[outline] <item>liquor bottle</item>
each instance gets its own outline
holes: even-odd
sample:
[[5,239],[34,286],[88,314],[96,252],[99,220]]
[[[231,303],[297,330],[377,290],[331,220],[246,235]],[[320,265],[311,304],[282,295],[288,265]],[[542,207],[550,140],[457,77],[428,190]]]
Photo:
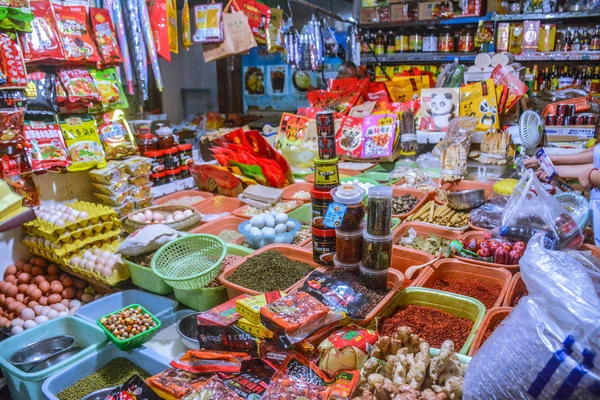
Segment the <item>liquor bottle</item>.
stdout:
[[377,55],[381,55],[385,53],[385,36],[381,30],[380,29],[377,33],[374,43],[375,44],[374,49],[374,53]]
[[557,90],[559,86],[558,75],[558,74],[555,64],[552,68],[552,72],[550,76],[550,90],[553,91]]
[[591,92],[593,76],[592,69],[591,67],[587,67],[586,70],[584,80],[584,87],[586,91]]
[[386,53],[389,54],[393,54],[395,51],[395,37],[393,32],[389,31],[386,38]]
[[581,51],[581,40],[579,31],[577,30],[574,35],[574,37],[571,48],[571,51]]
[[593,51],[599,51],[600,49],[600,25],[596,25],[594,32],[590,40],[590,50]]
[[540,81],[539,88],[540,91],[547,90],[549,89],[548,81],[548,77],[549,73],[548,72],[548,68],[547,68],[540,74],[539,81]]
[[566,33],[565,38],[562,44],[562,49],[560,49],[560,51],[567,52],[571,51],[572,44],[572,40],[570,28]]
[[534,65],[533,68],[532,75],[533,73],[533,92],[536,93],[539,91],[539,80],[538,65]]
[[595,93],[600,91],[600,67],[594,67],[594,74],[592,80],[591,88],[591,92]]
[[585,30],[581,40],[581,51],[589,51],[590,49],[590,36],[588,31],[586,30]]

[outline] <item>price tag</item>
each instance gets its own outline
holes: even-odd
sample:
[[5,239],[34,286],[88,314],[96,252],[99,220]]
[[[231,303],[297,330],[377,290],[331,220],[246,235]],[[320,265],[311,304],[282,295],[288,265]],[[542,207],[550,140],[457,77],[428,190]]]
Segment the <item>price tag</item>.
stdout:
[[324,221],[324,225],[330,228],[338,228],[341,224],[344,218],[347,207],[348,206],[334,202],[329,205],[325,215]]

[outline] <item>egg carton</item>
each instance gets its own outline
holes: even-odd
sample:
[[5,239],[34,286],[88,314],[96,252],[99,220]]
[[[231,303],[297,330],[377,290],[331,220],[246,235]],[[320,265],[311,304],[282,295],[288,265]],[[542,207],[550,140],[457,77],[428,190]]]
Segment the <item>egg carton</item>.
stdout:
[[61,266],[65,271],[70,272],[74,275],[78,276],[87,281],[91,283],[96,282],[101,283],[105,285],[111,286],[115,286],[121,282],[126,280],[130,278],[130,274],[128,269],[125,265],[120,271],[114,271],[112,276],[107,279],[107,278],[98,273],[92,272],[88,270],[70,265],[64,264]]
[[[40,250],[53,252],[57,257],[63,257],[68,254],[80,250],[86,246],[90,246],[100,242],[104,242],[109,240],[114,240],[121,232],[120,226],[117,228],[106,230],[92,236],[88,236],[81,239],[77,239],[71,242],[67,242],[57,243],[60,247],[50,248],[37,243],[37,235],[31,235],[36,239],[35,243],[32,241],[23,242],[28,248],[35,248]],[[47,238],[41,237],[45,239]]]
[[66,224],[62,227],[50,222],[44,221],[38,218],[24,225],[24,229],[36,229],[39,231],[49,235],[61,235],[67,231],[71,231],[76,229],[85,227],[91,224],[96,224],[102,221],[105,221],[116,218],[117,214],[113,208],[103,205],[82,201],[78,201],[66,205],[78,211],[87,213],[88,217],[84,219],[79,219],[74,222]]
[[119,229],[121,225],[120,219],[112,218],[105,221],[101,221],[95,224],[85,226],[75,230],[67,232],[64,232],[60,235],[55,234],[50,234],[40,229],[28,227],[23,229],[28,234],[42,237],[56,243],[62,242],[69,243],[88,237],[99,235],[110,230]]
[[102,251],[106,251],[115,252],[118,248],[120,243],[117,239],[113,241],[99,246],[94,246],[88,249],[83,250],[77,253],[72,254],[68,260],[64,264],[72,270],[85,277],[99,281],[110,286],[114,286],[121,282],[130,278],[130,274],[126,265],[122,263],[122,267],[118,270],[113,270],[112,275],[107,276],[98,271],[84,268],[79,265],[75,265],[72,261],[74,257],[84,258],[83,256],[86,251],[90,251],[96,248],[100,249]]

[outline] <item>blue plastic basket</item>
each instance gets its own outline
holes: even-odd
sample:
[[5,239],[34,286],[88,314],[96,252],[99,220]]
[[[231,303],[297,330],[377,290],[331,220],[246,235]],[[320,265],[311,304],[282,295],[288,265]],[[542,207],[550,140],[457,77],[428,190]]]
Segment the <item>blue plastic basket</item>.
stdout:
[[95,325],[98,319],[108,314],[132,304],[140,304],[159,320],[174,312],[178,305],[177,301],[169,298],[138,290],[126,290],[109,295],[81,307],[75,312],[75,316],[83,319]]
[[578,193],[572,192],[566,192],[557,194],[554,196],[567,210],[582,231],[584,230],[588,222],[590,211],[590,206],[588,201],[585,197]]

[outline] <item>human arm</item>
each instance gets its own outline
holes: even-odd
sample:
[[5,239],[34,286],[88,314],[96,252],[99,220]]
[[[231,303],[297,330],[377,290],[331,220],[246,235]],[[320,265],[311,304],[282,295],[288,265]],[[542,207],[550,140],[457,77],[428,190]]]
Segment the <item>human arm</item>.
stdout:
[[579,176],[579,181],[582,186],[587,189],[594,187],[600,187],[600,172],[597,168],[591,167],[583,171]]
[[[593,147],[576,154],[566,155],[554,155],[548,156],[554,165],[577,165],[593,163]],[[539,167],[539,163],[536,157],[530,157],[524,160],[524,164],[526,168],[535,168]]]

